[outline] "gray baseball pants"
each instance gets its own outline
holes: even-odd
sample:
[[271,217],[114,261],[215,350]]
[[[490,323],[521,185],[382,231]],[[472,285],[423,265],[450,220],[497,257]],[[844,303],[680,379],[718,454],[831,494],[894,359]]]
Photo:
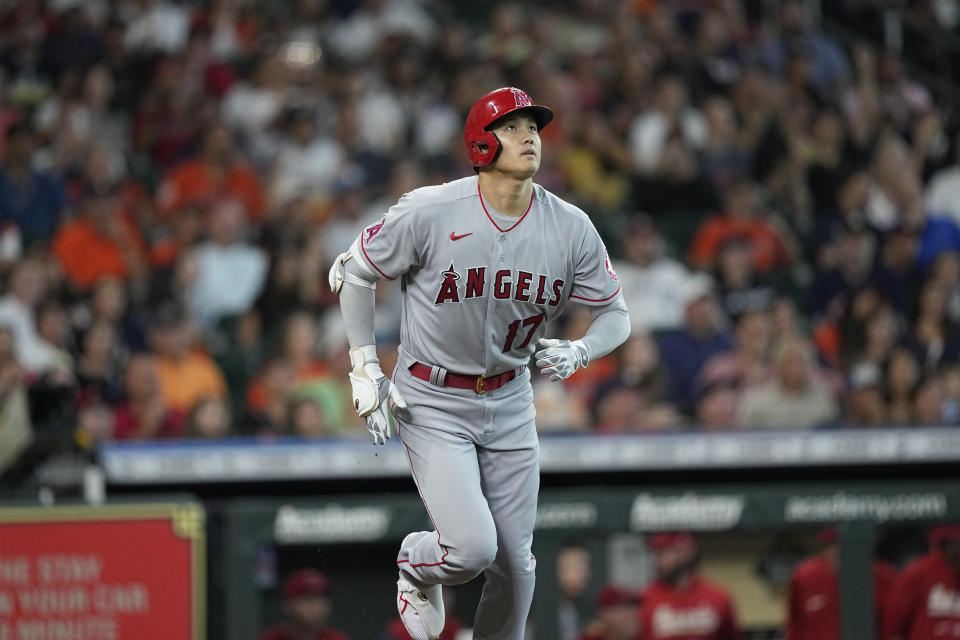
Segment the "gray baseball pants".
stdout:
[[539,486],[539,445],[534,422],[533,397],[527,370],[501,388],[480,395],[471,390],[442,387],[414,377],[405,368],[411,362],[402,355],[394,379],[410,408],[398,421],[398,434],[408,456],[411,472],[435,529],[407,535],[398,554],[398,566],[422,584],[459,585],[483,573],[485,581],[474,623],[474,640],[522,640],[534,590],[536,565],[531,549]]

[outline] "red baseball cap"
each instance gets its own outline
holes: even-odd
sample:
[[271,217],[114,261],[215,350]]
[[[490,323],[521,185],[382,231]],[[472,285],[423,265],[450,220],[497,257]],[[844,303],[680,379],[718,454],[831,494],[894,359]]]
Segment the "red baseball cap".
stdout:
[[673,532],[669,533],[661,533],[650,535],[647,540],[647,543],[650,548],[658,551],[670,548],[681,547],[696,547],[696,542],[694,538],[691,534],[682,532]]
[[283,594],[285,599],[289,599],[307,595],[327,595],[329,592],[329,582],[325,575],[318,570],[309,568],[298,570],[292,573],[285,579],[283,587]]
[[824,527],[817,532],[817,540],[823,544],[830,544],[835,543],[838,539],[838,530],[834,527]]
[[941,525],[933,527],[928,531],[928,536],[931,543],[936,544],[948,540],[960,539],[960,524],[956,524],[952,525]]
[[613,606],[625,604],[636,605],[641,601],[640,594],[636,591],[620,585],[611,584],[604,587],[597,596],[596,603],[597,608],[601,609]]

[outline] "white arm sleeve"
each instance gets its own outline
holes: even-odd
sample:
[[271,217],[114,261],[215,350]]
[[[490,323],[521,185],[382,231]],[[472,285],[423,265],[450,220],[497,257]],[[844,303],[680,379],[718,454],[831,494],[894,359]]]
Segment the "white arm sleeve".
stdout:
[[[356,260],[348,260],[344,266],[345,277],[339,296],[340,307],[346,330],[349,347],[356,348],[375,344],[374,320],[375,306],[373,285],[377,281],[370,276],[370,272]],[[369,283],[369,285],[359,284],[354,280]]]
[[615,349],[629,337],[631,330],[629,315],[626,305],[621,295],[617,295],[611,303],[602,307],[590,307],[593,320],[585,335],[580,341],[586,349],[589,360],[593,360],[609,353]]

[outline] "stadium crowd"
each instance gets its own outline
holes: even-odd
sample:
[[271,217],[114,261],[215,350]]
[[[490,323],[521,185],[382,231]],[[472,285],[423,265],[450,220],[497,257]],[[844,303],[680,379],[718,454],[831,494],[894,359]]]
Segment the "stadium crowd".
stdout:
[[[0,8],[0,441],[0,471],[13,463],[32,437],[84,449],[108,439],[321,436],[363,431],[350,408],[343,324],[325,281],[333,258],[407,190],[470,174],[460,135],[466,111],[480,93],[502,85],[519,85],[558,114],[546,131],[539,183],[589,212],[611,251],[630,309],[634,335],[621,349],[560,384],[536,382],[540,429],[598,432],[941,425],[960,424],[960,142],[951,113],[876,42],[835,40],[811,21],[798,1],[784,0],[776,16],[761,16],[760,4],[735,0],[606,2],[446,3],[423,0],[305,0],[271,4],[238,0],[12,0]],[[379,288],[377,329],[387,372],[399,330],[397,290]],[[577,337],[588,318],[573,313],[553,332]]]

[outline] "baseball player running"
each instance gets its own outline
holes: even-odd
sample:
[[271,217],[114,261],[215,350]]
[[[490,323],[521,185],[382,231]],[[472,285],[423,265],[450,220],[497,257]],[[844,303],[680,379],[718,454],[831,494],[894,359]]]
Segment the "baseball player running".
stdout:
[[[557,382],[623,343],[631,329],[617,278],[601,239],[586,214],[532,182],[541,162],[540,133],[554,114],[517,88],[501,88],[480,98],[469,111],[463,137],[477,175],[408,192],[375,224],[367,227],[330,269],[330,286],[338,294],[350,346],[352,398],[376,445],[390,437],[394,418],[416,484],[435,530],[410,533],[403,541],[398,556],[397,610],[414,640],[436,639],[445,625],[440,585],[460,585],[483,573],[485,580],[472,635],[479,640],[521,640],[534,590],[535,559],[531,553],[539,480],[539,451],[528,362],[539,344],[535,359],[542,374]],[[392,382],[381,371],[374,343],[374,287],[380,279],[402,281],[401,344]],[[571,301],[592,307],[593,323],[580,340],[542,339],[548,322],[562,314]]]

